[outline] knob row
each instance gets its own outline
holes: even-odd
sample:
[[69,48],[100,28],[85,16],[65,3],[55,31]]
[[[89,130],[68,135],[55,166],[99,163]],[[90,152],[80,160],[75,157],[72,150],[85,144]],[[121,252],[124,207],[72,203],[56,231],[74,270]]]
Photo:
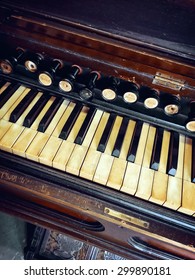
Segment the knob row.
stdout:
[[[1,69],[3,73],[7,74],[11,74],[14,70],[15,66],[22,61],[24,64],[27,70],[34,73],[38,70],[39,65],[44,59],[42,55],[33,53],[26,52],[22,49],[18,48],[14,54],[8,58],[1,61]],[[53,59],[49,64],[45,63],[43,69],[39,71],[38,78],[39,83],[47,87],[51,86],[54,82],[56,73],[59,70],[63,67],[63,62],[57,59]],[[59,81],[59,89],[65,92],[69,92],[73,91],[75,82],[77,78],[83,71],[81,67],[77,65],[72,65],[68,72],[66,76]],[[86,87],[81,90],[80,94],[83,99],[88,99],[92,97],[92,92],[96,85],[96,82],[101,78],[101,74],[96,71],[92,71],[89,76],[88,81]],[[112,101],[116,99],[117,95],[117,90],[119,82],[118,79],[110,78],[107,82],[108,87],[102,90],[102,97],[107,101]],[[134,103],[138,100],[139,96],[139,86],[134,83],[129,83],[123,91],[123,98],[126,103]],[[156,89],[152,89],[146,93],[143,101],[146,108],[151,109],[156,108],[159,104],[159,93]],[[169,104],[165,107],[165,113],[171,115],[179,113],[179,101],[176,97],[172,98],[172,102]]]
[[[121,87],[121,80],[114,77],[108,77],[101,90],[102,98],[107,101],[114,101],[117,97],[119,91],[125,103],[130,104],[136,103],[139,99],[144,105],[146,109],[154,109],[158,107],[160,103],[163,108],[166,115],[173,116],[179,113],[181,108],[180,98],[176,95],[168,94],[162,101],[161,94],[157,89],[149,88],[142,94],[142,90],[139,85],[133,82],[123,82]],[[38,74],[38,82],[45,87],[49,87],[53,85],[55,81],[56,75],[64,66],[63,61],[56,59],[45,61],[44,57],[40,54],[28,52],[20,48],[18,48],[12,55],[5,59],[1,60],[0,65],[1,71],[5,74],[11,74],[18,64],[23,64],[28,71]],[[63,92],[68,93],[74,90],[74,86],[78,78],[83,72],[83,68],[75,64],[70,66],[68,70],[58,82],[59,89]],[[88,74],[86,85],[79,90],[79,94],[82,99],[87,100],[93,97],[93,90],[97,87],[97,83],[101,80],[102,76],[98,71],[93,71]],[[188,120],[186,124],[186,129],[191,132],[195,132],[195,101],[192,101],[189,105],[189,109]]]

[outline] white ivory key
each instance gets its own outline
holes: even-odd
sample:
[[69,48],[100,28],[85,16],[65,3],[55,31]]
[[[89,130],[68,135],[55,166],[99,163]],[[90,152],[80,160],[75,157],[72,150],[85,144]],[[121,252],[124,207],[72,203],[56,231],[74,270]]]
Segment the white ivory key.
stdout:
[[169,147],[170,139],[170,132],[164,130],[163,135],[162,145],[160,159],[158,171],[155,171],[154,175],[154,179],[152,189],[152,193],[150,199],[150,201],[163,205],[162,204],[165,202],[167,193],[168,179],[168,175],[166,174],[168,158]]
[[[80,176],[85,178],[88,179],[90,178],[92,180],[93,177],[98,163],[101,155],[101,152],[98,152],[97,149],[98,145],[102,135],[107,122],[109,117],[109,113],[99,111],[98,118],[97,116],[97,121],[94,133],[93,133],[91,141],[87,153],[80,170]],[[86,145],[84,142],[84,146]],[[88,137],[87,134],[86,137]]]
[[189,215],[193,215],[195,212],[195,184],[191,182],[192,163],[193,159],[194,161],[192,153],[192,148],[193,142],[192,144],[192,139],[188,137],[186,137],[185,142],[184,162],[183,182],[182,200],[181,207],[177,210],[184,213],[185,213]]
[[138,145],[135,160],[135,162],[128,162],[125,173],[123,184],[121,190],[122,191],[132,195],[135,195],[136,191],[137,191],[140,173],[144,152],[148,134],[149,126],[147,123],[143,123]]
[[97,166],[94,176],[93,181],[97,182],[98,183],[106,185],[108,181],[108,186],[112,187],[112,184],[115,188],[115,184],[113,180],[113,176],[112,174],[109,181],[109,176],[114,158],[111,154],[113,150],[114,146],[120,127],[122,121],[122,117],[117,116],[114,123],[113,127],[108,140],[104,153],[102,153]]
[[182,202],[182,193],[183,177],[184,157],[184,151],[185,137],[182,135],[180,135],[179,138],[179,148],[178,161],[177,168],[175,176],[169,176],[168,180],[167,193],[166,202],[165,200],[164,206],[171,208],[175,210],[176,210],[181,206]]
[[[54,132],[56,132],[56,131],[61,119],[63,118],[66,111],[67,105],[68,107],[69,102],[65,100],[61,105],[58,111],[53,119],[48,126],[45,132],[44,133],[40,132],[36,132],[36,134],[31,143],[28,147],[25,153],[25,154],[27,158],[35,161],[39,161],[39,156],[48,140],[49,140],[50,136],[54,136]],[[51,98],[44,107],[37,118],[39,120],[41,120],[44,115],[52,104],[53,101],[54,103],[55,98]],[[38,128],[39,122],[35,120],[32,126],[31,130]],[[64,112],[65,109],[65,113]]]
[[[91,124],[90,125],[86,135],[83,141],[82,145],[75,144],[75,146],[70,158],[68,162],[66,167],[66,171],[73,174],[78,175],[80,174],[81,177],[87,176],[85,172],[86,165],[88,164],[88,160],[85,164],[84,167],[81,172],[81,167],[84,161],[91,142],[93,138],[99,123],[101,117],[103,112],[99,110],[97,110]],[[91,161],[90,164],[90,168],[88,165],[87,170],[87,172],[90,173],[92,164],[95,162]]]
[[150,126],[148,132],[147,140],[145,148],[141,170],[139,180],[136,196],[148,200],[151,195],[152,189],[153,180],[154,174],[154,170],[150,169],[150,165],[152,153],[152,150],[154,143],[156,131],[156,128],[152,126]]
[[3,118],[9,110],[15,103],[19,99],[21,95],[26,89],[24,86],[20,86],[14,93],[7,101],[2,107],[0,110],[0,118]]

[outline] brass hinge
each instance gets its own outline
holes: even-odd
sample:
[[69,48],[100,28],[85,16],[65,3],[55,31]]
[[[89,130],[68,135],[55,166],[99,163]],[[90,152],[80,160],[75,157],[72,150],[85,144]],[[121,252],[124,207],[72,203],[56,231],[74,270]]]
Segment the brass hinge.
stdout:
[[183,88],[184,88],[185,82],[184,80],[178,79],[175,78],[167,74],[162,73],[158,72],[157,72],[152,82],[154,84],[169,88],[174,90],[179,91]]

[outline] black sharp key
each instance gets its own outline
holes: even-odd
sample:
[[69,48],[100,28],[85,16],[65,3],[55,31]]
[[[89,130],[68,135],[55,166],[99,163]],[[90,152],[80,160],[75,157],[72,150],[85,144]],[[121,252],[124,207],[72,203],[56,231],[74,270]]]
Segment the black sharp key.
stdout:
[[112,130],[112,126],[113,127],[116,116],[115,114],[110,114],[109,118],[108,119],[107,123],[104,129],[104,131],[101,137],[97,150],[103,153],[105,151],[108,140]]
[[6,81],[2,80],[0,80],[0,90],[6,83]]
[[193,137],[192,146],[192,177],[191,175],[192,179],[192,182],[195,183],[195,140]]
[[125,135],[129,121],[129,119],[127,118],[123,118],[120,128],[117,138],[117,139],[114,146],[112,153],[112,156],[117,157],[119,157],[121,149]]
[[179,133],[175,132],[171,133],[171,135],[169,149],[168,160],[167,171],[168,175],[175,176],[177,168],[178,161],[179,145]]
[[153,149],[151,159],[150,168],[157,171],[159,167],[160,158],[161,154],[162,143],[163,137],[163,131],[165,131],[161,128],[157,128],[155,137]]
[[66,140],[76,120],[79,114],[82,109],[83,106],[82,105],[78,103],[74,108],[71,113],[60,133],[59,138]]
[[28,93],[22,100],[15,108],[12,112],[10,116],[9,122],[14,122],[14,123],[19,119],[22,114],[30,104],[35,97],[37,93],[37,90],[35,90],[31,89]]
[[63,99],[61,98],[56,98],[43,117],[40,122],[38,127],[38,131],[41,132],[45,132],[45,131],[52,120],[54,116],[59,108],[63,101]]
[[136,161],[135,160],[136,155],[139,141],[142,128],[143,122],[139,121],[136,124],[132,137],[132,138],[129,149],[127,157],[127,161],[132,162]]
[[50,97],[48,94],[47,96],[43,94],[32,108],[27,115],[24,120],[23,126],[24,125],[26,127],[30,127],[38,116],[41,111],[44,107],[48,101]]
[[20,86],[20,84],[16,84],[14,83],[15,84],[10,84],[0,95],[0,108],[4,107],[3,106],[8,100],[15,92]]
[[90,126],[94,116],[96,112],[96,108],[92,107],[91,107],[88,112],[86,117],[79,131],[75,140],[75,143],[80,145],[82,144],[85,137],[89,128],[89,126]]

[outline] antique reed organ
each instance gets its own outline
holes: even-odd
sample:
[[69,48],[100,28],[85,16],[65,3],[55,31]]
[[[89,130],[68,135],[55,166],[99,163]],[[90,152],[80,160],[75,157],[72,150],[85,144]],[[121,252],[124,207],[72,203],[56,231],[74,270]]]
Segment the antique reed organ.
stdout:
[[52,228],[133,259],[195,259],[195,70],[195,47],[194,36],[190,32],[195,26],[193,1],[165,1],[161,3],[146,1],[143,8],[136,1],[99,1],[95,4],[87,0],[68,3],[61,1],[47,5],[42,1],[1,1],[0,6],[0,176],[0,209],[23,218],[30,222]]

